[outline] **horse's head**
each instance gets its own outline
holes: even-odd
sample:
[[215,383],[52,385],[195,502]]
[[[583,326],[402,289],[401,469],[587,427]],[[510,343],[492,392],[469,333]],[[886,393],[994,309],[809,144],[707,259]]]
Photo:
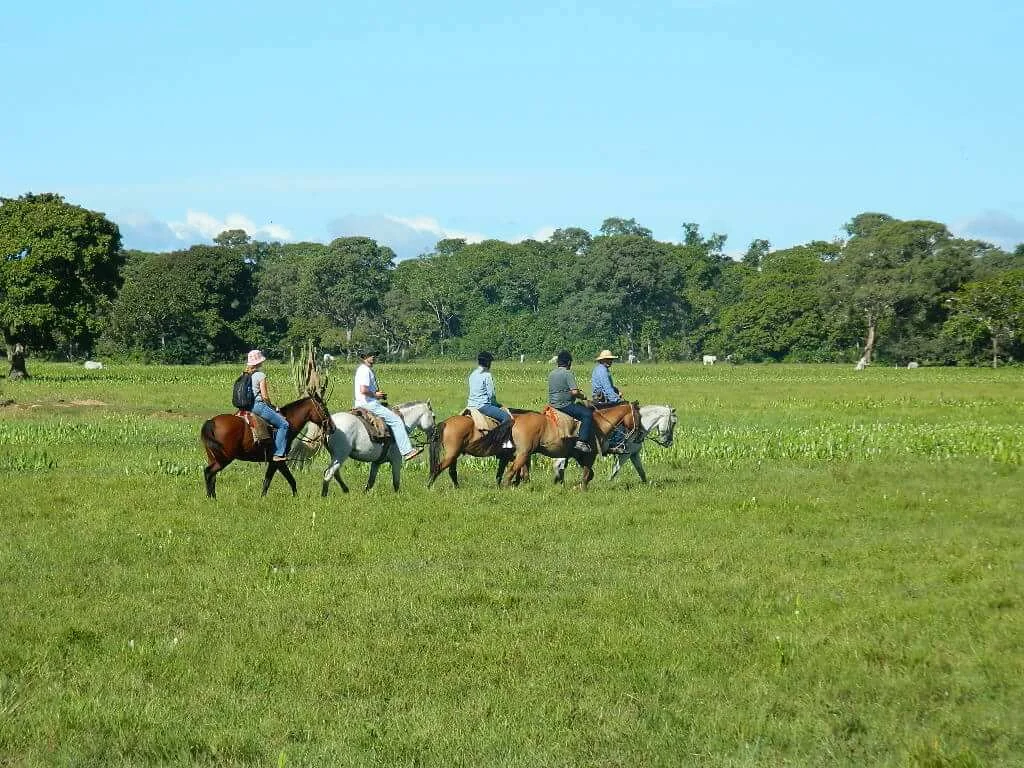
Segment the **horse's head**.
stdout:
[[314,407],[311,412],[309,420],[315,423],[325,431],[328,435],[333,433],[336,428],[327,405],[320,392],[316,392],[309,397]]
[[654,434],[658,436],[650,438],[664,447],[670,447],[673,442],[677,418],[675,408],[665,405],[651,405],[641,408],[641,417],[644,431],[649,434]]
[[435,426],[435,417],[430,400],[405,403],[398,406],[398,410],[406,426],[410,430],[418,428],[430,437]]

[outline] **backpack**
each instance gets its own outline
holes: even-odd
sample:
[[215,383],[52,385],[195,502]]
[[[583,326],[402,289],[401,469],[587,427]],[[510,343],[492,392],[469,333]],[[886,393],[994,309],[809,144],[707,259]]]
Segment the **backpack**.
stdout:
[[249,371],[244,371],[236,380],[233,387],[232,400],[233,406],[241,410],[251,411],[255,403],[255,396],[252,386],[252,375]]

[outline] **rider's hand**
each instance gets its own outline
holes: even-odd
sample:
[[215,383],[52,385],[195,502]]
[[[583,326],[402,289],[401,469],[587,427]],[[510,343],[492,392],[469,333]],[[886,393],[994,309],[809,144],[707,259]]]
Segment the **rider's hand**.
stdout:
[[383,391],[378,391],[376,392],[375,393],[375,398],[380,399],[387,399],[387,394]]

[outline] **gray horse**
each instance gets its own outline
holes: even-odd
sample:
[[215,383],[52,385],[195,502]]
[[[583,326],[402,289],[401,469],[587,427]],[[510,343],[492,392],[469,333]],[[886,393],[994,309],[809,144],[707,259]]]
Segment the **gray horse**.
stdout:
[[[666,405],[646,405],[640,407],[641,432],[626,444],[624,453],[613,455],[614,465],[609,479],[614,479],[622,468],[624,460],[628,457],[635,468],[642,482],[647,483],[647,478],[642,463],[640,452],[646,439],[650,439],[663,447],[672,446],[677,419],[675,409]],[[567,459],[554,459],[555,483],[563,482]]]
[[[365,490],[369,491],[374,486],[380,466],[387,461],[391,464],[394,491],[399,490],[403,458],[394,441],[390,440],[386,445],[371,440],[361,420],[347,411],[334,413],[331,418],[336,428],[325,442],[332,461],[323,474],[322,496],[327,496],[331,478],[337,481],[343,492],[348,493],[349,489],[341,476],[340,467],[349,458],[370,463],[370,472]],[[429,437],[435,425],[435,416],[429,401],[417,401],[400,404],[397,409],[408,431],[419,428]],[[302,462],[310,458],[310,451],[305,447],[310,438],[294,443],[291,453],[295,461]]]

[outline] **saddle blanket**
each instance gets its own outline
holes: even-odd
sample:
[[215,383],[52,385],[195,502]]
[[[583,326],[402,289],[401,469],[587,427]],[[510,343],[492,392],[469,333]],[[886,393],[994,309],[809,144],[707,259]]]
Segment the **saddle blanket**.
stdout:
[[360,419],[364,425],[372,442],[377,442],[382,443],[392,438],[392,433],[386,422],[375,414],[362,408],[352,408],[350,413]]
[[244,421],[250,428],[254,442],[258,443],[263,440],[269,440],[273,434],[273,429],[266,421],[250,411],[239,410],[236,415]]
[[573,438],[577,436],[580,425],[580,422],[568,415],[550,405],[546,405],[542,412],[548,421],[555,430],[559,438],[566,439]]
[[483,433],[488,432],[498,427],[498,421],[486,415],[477,409],[472,407],[468,407],[462,411],[460,415],[472,417],[475,429]]

